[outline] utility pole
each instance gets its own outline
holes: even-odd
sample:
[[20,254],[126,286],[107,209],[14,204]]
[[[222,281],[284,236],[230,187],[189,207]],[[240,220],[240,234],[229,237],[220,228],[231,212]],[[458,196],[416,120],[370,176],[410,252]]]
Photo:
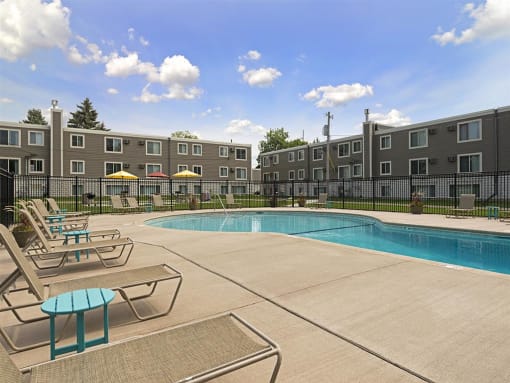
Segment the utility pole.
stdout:
[[327,141],[326,152],[326,193],[330,192],[329,191],[330,168],[330,144],[329,146],[330,138],[330,133],[331,119],[333,119],[333,115],[329,112],[327,112],[326,115],[327,119],[327,123],[323,128],[323,135],[327,137],[326,143]]

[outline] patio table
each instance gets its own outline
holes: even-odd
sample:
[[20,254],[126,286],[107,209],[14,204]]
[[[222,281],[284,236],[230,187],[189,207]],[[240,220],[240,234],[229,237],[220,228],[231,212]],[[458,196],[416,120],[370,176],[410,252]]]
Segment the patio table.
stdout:
[[[84,236],[86,241],[89,242],[90,240],[89,236],[90,232],[89,230],[74,230],[72,231],[64,232],[63,234],[65,237],[64,244],[68,244],[69,238],[74,237],[75,244],[76,243],[80,243],[80,236]],[[79,250],[75,252],[75,255],[76,259],[79,263],[80,259],[80,252]],[[87,260],[89,257],[89,250],[86,250],[87,256]]]
[[[115,292],[111,290],[102,288],[91,288],[72,291],[58,295],[47,300],[41,305],[41,310],[50,316],[50,356],[52,361],[58,355],[74,351],[82,352],[88,347],[109,342],[108,325],[108,305],[114,298]],[[57,348],[55,344],[55,319],[57,315],[72,315],[76,313],[76,343]],[[86,341],[85,338],[85,323],[84,312],[103,306],[103,336],[98,338]]]

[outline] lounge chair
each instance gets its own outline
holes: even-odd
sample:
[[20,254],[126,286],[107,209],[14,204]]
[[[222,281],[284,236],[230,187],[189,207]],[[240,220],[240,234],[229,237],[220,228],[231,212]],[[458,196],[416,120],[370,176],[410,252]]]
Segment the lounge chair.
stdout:
[[500,210],[499,213],[499,218],[500,222],[510,222],[510,210]]
[[47,202],[52,214],[60,215],[64,215],[66,217],[72,217],[89,215],[90,213],[89,211],[71,212],[69,212],[65,209],[61,209],[57,203],[54,198],[46,198],[46,202]]
[[23,205],[23,202],[20,202],[20,205],[25,207],[27,206],[34,206],[39,212],[43,218],[49,222],[49,226],[55,231],[82,230],[87,228],[88,224],[88,216],[72,217],[58,216],[59,218],[57,220],[57,216],[52,215],[47,209],[43,201],[39,199],[34,199],[30,201],[29,200],[28,204]]
[[328,194],[326,193],[320,193],[317,202],[309,202],[308,205],[312,207],[321,208],[326,208],[327,206],[327,202]]
[[139,205],[135,197],[127,197],[126,199],[128,207],[134,211],[142,211],[145,209],[144,207]]
[[154,194],[152,195],[152,199],[153,207],[156,209],[162,209],[171,208],[172,206],[172,204],[165,204],[161,195],[159,194]]
[[[37,238],[26,252],[26,256],[31,259],[36,267],[41,270],[54,269],[62,269],[67,263],[68,257],[82,251],[96,254],[99,260],[104,267],[118,267],[126,264],[132,252],[134,245],[133,241],[129,238],[106,239],[80,243],[54,245],[47,239],[30,213],[24,209],[19,209],[20,214],[24,216],[26,220],[33,228]],[[106,249],[109,252],[114,251],[111,249],[120,249],[119,253],[106,257],[104,255]],[[54,262],[59,259],[58,263]]]
[[[0,242],[4,244],[7,251],[17,267],[4,281],[0,282],[0,296],[4,302],[4,307],[0,307],[0,312],[11,312],[20,323],[30,323],[47,319],[46,315],[28,318],[25,309],[39,306],[47,299],[65,292],[89,288],[108,288],[119,292],[118,297],[125,301],[138,320],[145,320],[166,315],[172,310],[182,282],[182,274],[174,268],[165,264],[156,265],[104,274],[55,282],[50,284],[43,284],[16,243],[14,237],[5,226],[0,224]],[[177,282],[173,293],[169,294],[170,301],[167,307],[158,312],[144,315],[138,310],[135,303],[139,300],[151,297],[160,283],[168,281]],[[49,344],[49,341],[23,346],[16,345],[4,328],[0,326],[0,333],[5,339],[11,348],[16,351],[22,351]],[[28,286],[20,288],[12,288],[20,276]],[[19,302],[14,302],[16,295],[27,291]],[[133,287],[137,293],[131,296]],[[34,310],[29,310],[33,314]]]
[[128,206],[124,206],[124,205],[120,196],[118,195],[114,195],[110,196],[111,200],[112,208],[114,212],[130,212],[138,209]]
[[[276,360],[269,382],[275,383],[281,363],[281,354],[278,345],[247,322],[233,313],[229,313],[156,332],[151,334],[134,338],[34,366],[24,370],[29,382],[46,383],[54,382],[65,383],[87,382],[94,383],[169,383],[186,382],[192,383],[205,382],[275,356]],[[19,383],[24,382],[22,374],[13,362],[3,346],[0,346],[0,378],[4,377],[6,382]]]
[[[31,211],[40,227],[43,233],[47,239],[52,240],[63,241],[62,235],[54,231],[52,232],[49,226],[44,219],[40,214],[39,210],[32,206],[26,207]],[[91,241],[95,239],[111,239],[120,238],[120,231],[117,229],[107,229],[103,230],[99,230],[89,231],[89,238]]]
[[459,200],[459,204],[457,208],[453,208],[448,211],[446,218],[457,218],[461,217],[474,216],[475,210],[474,206],[476,197],[475,194],[461,194]]
[[233,194],[226,194],[226,207],[229,208],[241,208],[241,204],[235,202]]

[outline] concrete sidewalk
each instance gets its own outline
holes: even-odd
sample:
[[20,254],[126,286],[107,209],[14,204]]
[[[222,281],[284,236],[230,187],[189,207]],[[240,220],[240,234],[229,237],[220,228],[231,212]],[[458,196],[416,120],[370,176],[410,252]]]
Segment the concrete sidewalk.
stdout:
[[[183,272],[184,282],[174,310],[168,316],[142,323],[130,320],[128,311],[120,303],[111,308],[111,340],[116,341],[225,311],[235,311],[281,345],[283,362],[278,382],[447,382],[470,383],[510,381],[510,321],[510,276],[345,246],[277,234],[196,232],[171,230],[146,226],[143,220],[172,213],[146,213],[130,215],[91,216],[91,229],[116,228],[137,242],[134,253],[127,267],[166,262]],[[370,215],[388,222],[510,233],[510,225],[481,218],[453,219],[437,216],[355,211],[349,213]],[[227,382],[259,382],[268,380],[271,362],[265,362],[219,380]],[[49,360],[48,346],[12,355],[19,367]],[[82,275],[110,272],[83,262],[55,279],[77,277],[74,269]],[[20,338],[32,339],[47,336],[47,323],[39,323],[20,330]],[[13,266],[4,251],[0,250],[0,275],[7,274]],[[96,325],[93,317],[87,330],[92,334],[101,330],[100,322]],[[161,300],[155,299],[152,305],[157,306]],[[67,335],[70,340],[73,335],[72,328]]]

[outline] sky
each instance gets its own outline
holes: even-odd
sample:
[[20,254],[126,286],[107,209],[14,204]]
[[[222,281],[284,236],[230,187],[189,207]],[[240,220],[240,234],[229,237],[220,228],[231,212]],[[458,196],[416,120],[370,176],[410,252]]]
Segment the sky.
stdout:
[[169,0],[52,0],[0,0],[0,121],[21,122],[31,108],[41,109],[46,116],[52,99],[56,99],[67,117],[88,96],[107,129],[120,132],[168,136],[174,131],[189,130],[202,139],[252,144],[255,159],[258,144],[269,130],[283,127],[292,139],[321,140],[327,112],[332,112],[331,139],[361,133],[365,107],[369,109],[371,120],[390,125],[399,126],[510,105],[510,0],[485,0],[470,2],[458,0]]

